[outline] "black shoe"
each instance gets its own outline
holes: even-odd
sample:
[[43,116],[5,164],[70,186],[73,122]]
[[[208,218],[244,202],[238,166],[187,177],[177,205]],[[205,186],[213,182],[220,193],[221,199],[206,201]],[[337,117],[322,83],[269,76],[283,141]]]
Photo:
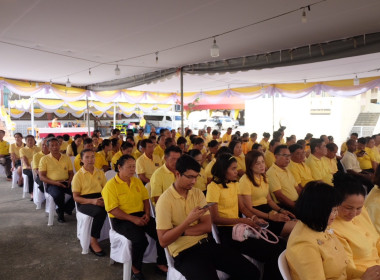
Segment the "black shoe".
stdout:
[[66,214],[71,216],[72,215],[72,211],[66,211],[65,209],[64,213],[66,213]]
[[57,219],[58,222],[61,223],[65,223],[66,222],[63,215],[61,216],[59,215]]
[[96,256],[101,257],[102,257],[106,255],[104,251],[102,250],[98,252],[95,252],[91,246],[90,244],[90,248],[89,246],[90,251],[96,255]]
[[135,274],[135,273],[132,272],[132,279],[139,280],[145,280],[145,278],[141,271],[140,272]]
[[166,272],[162,270],[158,267],[156,265],[155,271],[156,273],[163,276],[167,276],[167,272]]

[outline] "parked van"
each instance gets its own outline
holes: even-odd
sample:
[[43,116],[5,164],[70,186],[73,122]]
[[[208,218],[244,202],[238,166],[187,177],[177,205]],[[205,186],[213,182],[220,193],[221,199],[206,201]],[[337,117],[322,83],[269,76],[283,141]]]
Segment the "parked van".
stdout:
[[[151,125],[157,128],[161,128],[176,129],[180,127],[181,127],[181,114],[178,112],[174,112],[170,111],[168,112],[153,112],[145,114],[144,115],[145,120],[148,125]],[[189,123],[188,120],[184,119],[184,127],[188,126]]]

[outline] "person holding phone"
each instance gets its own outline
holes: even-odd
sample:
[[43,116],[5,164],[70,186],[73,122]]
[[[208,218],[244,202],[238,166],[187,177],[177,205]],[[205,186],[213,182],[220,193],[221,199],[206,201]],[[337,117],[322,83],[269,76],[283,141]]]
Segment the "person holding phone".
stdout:
[[107,181],[104,173],[102,170],[95,167],[95,153],[92,148],[82,150],[80,154],[82,167],[78,171],[73,177],[72,186],[73,197],[77,204],[78,211],[90,216],[94,218],[91,229],[90,249],[95,255],[101,257],[106,255],[101,248],[97,240],[100,238],[100,233],[104,223],[107,214],[104,207],[104,203],[101,192]]

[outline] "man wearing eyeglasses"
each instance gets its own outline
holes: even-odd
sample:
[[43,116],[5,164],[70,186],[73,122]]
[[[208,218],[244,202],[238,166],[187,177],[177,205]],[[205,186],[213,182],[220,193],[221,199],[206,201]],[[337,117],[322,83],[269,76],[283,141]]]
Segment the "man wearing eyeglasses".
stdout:
[[286,145],[278,145],[274,151],[275,159],[275,163],[271,166],[267,172],[269,187],[270,191],[275,202],[281,206],[279,207],[285,208],[289,210],[293,210],[296,202],[298,198],[298,194],[297,189],[298,185],[292,173],[287,167],[289,164],[291,155],[289,150]]

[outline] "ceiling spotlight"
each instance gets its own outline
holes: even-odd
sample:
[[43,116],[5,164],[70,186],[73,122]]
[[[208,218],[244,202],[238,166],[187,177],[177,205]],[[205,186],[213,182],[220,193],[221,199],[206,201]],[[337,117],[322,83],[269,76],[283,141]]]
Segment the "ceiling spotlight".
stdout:
[[303,8],[302,17],[301,19],[302,23],[307,23],[306,11],[305,8]]
[[216,38],[214,37],[213,45],[212,46],[210,50],[211,57],[219,57],[219,48],[217,44],[216,43]]
[[115,75],[119,76],[121,72],[119,66],[118,68],[118,64],[115,69]]
[[91,74],[91,70],[90,68],[88,74],[89,72],[89,76],[91,76],[92,72]]
[[66,87],[71,87],[71,83],[69,79],[69,77],[66,82]]
[[158,62],[158,53],[160,52],[156,52],[155,54],[156,56],[156,65]]
[[358,75],[356,75],[353,81],[354,85],[355,86],[361,85],[360,84],[360,79],[356,76]]

